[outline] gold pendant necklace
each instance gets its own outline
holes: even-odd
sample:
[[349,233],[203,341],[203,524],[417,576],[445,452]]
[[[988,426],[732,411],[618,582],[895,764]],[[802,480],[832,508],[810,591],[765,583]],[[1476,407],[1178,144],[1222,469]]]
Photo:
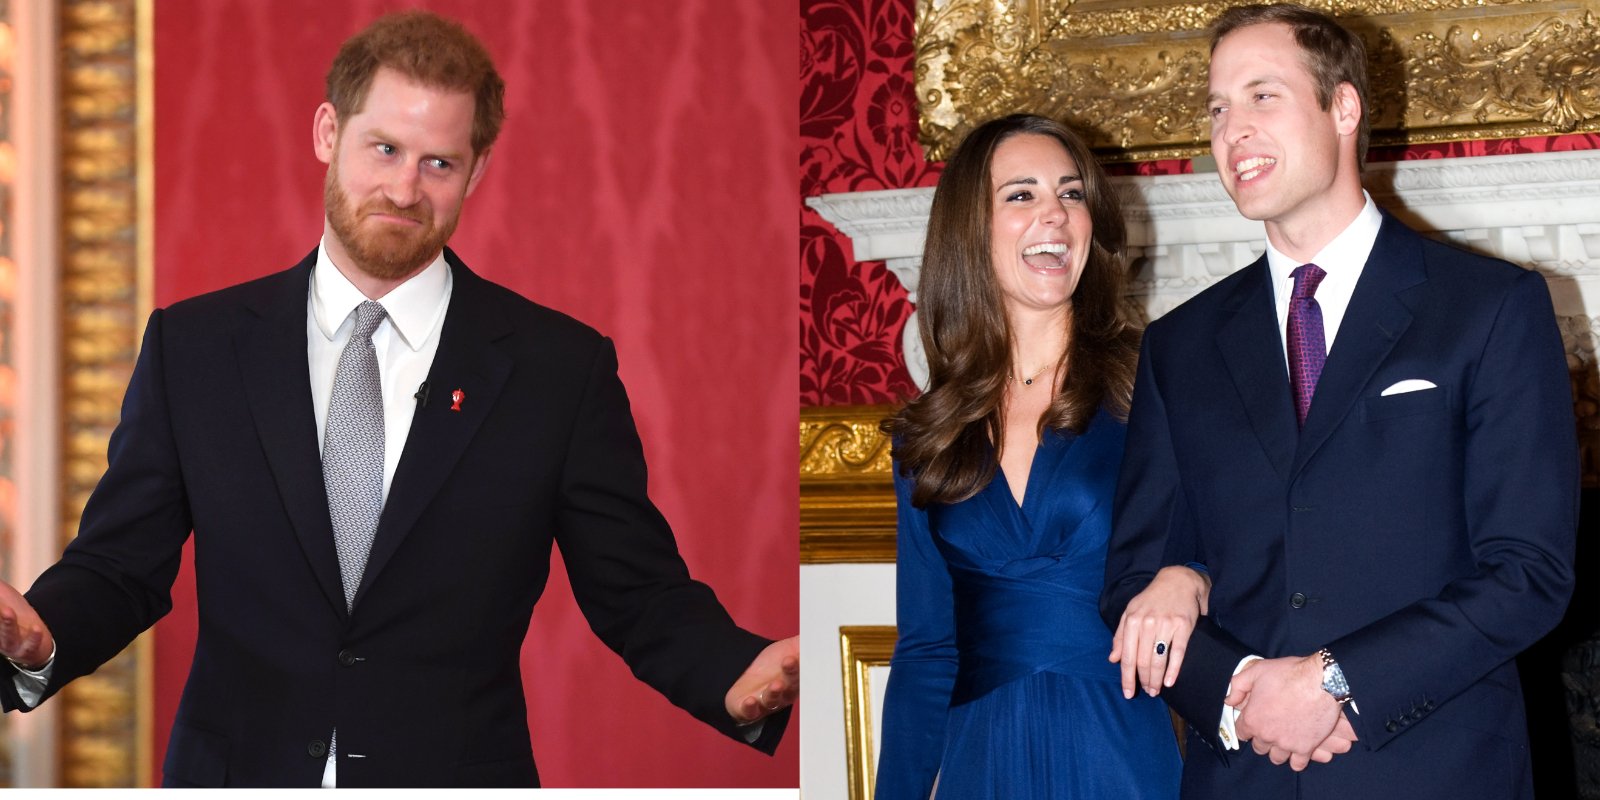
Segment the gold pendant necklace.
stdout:
[[1030,377],[1022,378],[1014,375],[1010,376],[1012,380],[1016,380],[1026,386],[1031,386],[1038,377],[1051,367],[1047,366],[1038,370]]

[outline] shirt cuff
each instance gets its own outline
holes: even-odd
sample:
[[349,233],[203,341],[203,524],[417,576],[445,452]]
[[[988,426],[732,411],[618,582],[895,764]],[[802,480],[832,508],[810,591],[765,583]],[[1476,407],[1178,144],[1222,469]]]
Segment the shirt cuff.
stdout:
[[[1226,750],[1240,750],[1240,745],[1236,732],[1236,722],[1240,712],[1237,708],[1224,703],[1218,727],[1218,736]],[[1238,664],[1232,674],[1236,675],[1252,662],[1262,660],[1263,656],[1255,655],[1249,655],[1242,659]],[[1231,681],[1224,695],[1231,694]]]
[[763,718],[747,724],[739,725],[738,729],[747,744],[753,744],[762,736],[766,719],[764,716]]
[[53,644],[51,656],[44,665],[37,670],[30,670],[14,660],[7,659],[18,672],[13,679],[20,700],[29,710],[37,707],[48,688],[56,652]]

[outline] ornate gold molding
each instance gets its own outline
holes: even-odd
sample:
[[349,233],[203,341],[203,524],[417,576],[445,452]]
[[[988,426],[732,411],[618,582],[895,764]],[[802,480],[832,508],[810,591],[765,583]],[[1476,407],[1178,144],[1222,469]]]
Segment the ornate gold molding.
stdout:
[[877,430],[880,422],[894,412],[893,406],[837,406],[801,408],[800,430],[800,563],[893,562],[895,557],[895,502],[891,474],[889,441]]
[[[1208,152],[1209,129],[1203,113],[1209,45],[1206,26],[1220,11],[1239,2],[1138,2],[1134,0],[917,0],[916,39],[920,137],[930,160],[943,160],[966,132],[979,122],[1014,111],[1030,111],[1060,118],[1077,126],[1110,161],[1186,157]],[[1308,0],[1307,4],[1340,16],[1367,41],[1371,55],[1373,144],[1407,144],[1600,130],[1600,0]]]
[[873,797],[875,782],[872,736],[877,709],[872,706],[871,668],[888,666],[897,640],[896,626],[844,626],[840,629],[840,647],[843,678],[849,800],[868,800]]
[[[135,360],[141,308],[149,305],[148,276],[150,151],[150,0],[63,0],[60,7],[61,63],[62,262],[63,496],[61,544],[75,537],[85,500],[103,473],[110,433],[119,419],[120,401]],[[55,702],[62,708],[61,784],[68,787],[121,787],[149,785],[150,645],[147,635],[91,675],[70,683]]]

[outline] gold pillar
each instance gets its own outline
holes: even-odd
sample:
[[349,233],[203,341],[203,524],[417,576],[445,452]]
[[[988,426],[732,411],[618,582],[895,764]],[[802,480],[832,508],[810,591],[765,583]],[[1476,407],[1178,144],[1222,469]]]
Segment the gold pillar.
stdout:
[[[109,436],[119,417],[121,399],[134,363],[143,310],[149,306],[151,143],[150,63],[152,0],[61,0],[61,239],[62,447],[62,547],[75,536],[86,499],[104,471]],[[148,634],[97,671],[68,685],[55,702],[61,705],[60,775],[63,787],[118,787],[148,785],[150,772],[150,643]]]

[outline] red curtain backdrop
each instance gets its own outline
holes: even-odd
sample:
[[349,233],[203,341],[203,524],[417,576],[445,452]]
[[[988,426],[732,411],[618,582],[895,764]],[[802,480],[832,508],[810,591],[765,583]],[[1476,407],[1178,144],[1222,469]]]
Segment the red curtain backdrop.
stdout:
[[[880,262],[855,263],[849,241],[803,203],[805,198],[827,193],[935,186],[943,164],[926,162],[917,139],[914,34],[915,0],[802,0],[800,70],[800,404],[810,406],[898,402],[916,394],[901,354],[901,335],[912,310],[905,289]],[[1462,142],[1374,149],[1369,160],[1382,161],[1571,150],[1600,149],[1600,133],[1507,140]],[[1112,165],[1111,174],[1161,175],[1191,172],[1187,159]]]
[[[312,156],[311,125],[326,68],[341,41],[383,11],[419,4],[462,20],[485,40],[506,78],[508,120],[483,184],[467,203],[453,246],[475,270],[540,302],[576,316],[614,337],[652,472],[651,493],[675,528],[684,558],[745,626],[774,637],[798,631],[796,333],[791,321],[797,240],[793,219],[795,110],[793,6],[725,0],[590,2],[586,0],[405,2],[292,0],[164,0],[156,7],[156,301],[159,305],[288,267],[314,247],[321,231],[323,165]],[[523,656],[534,747],[546,785],[559,787],[798,786],[798,717],[774,759],[716,735],[644,687],[592,635],[576,609],[559,563],[533,621]],[[186,569],[175,591],[176,610],[156,628],[156,775],[192,652],[196,627],[192,575]],[[426,714],[425,687],[419,687],[416,714]]]

